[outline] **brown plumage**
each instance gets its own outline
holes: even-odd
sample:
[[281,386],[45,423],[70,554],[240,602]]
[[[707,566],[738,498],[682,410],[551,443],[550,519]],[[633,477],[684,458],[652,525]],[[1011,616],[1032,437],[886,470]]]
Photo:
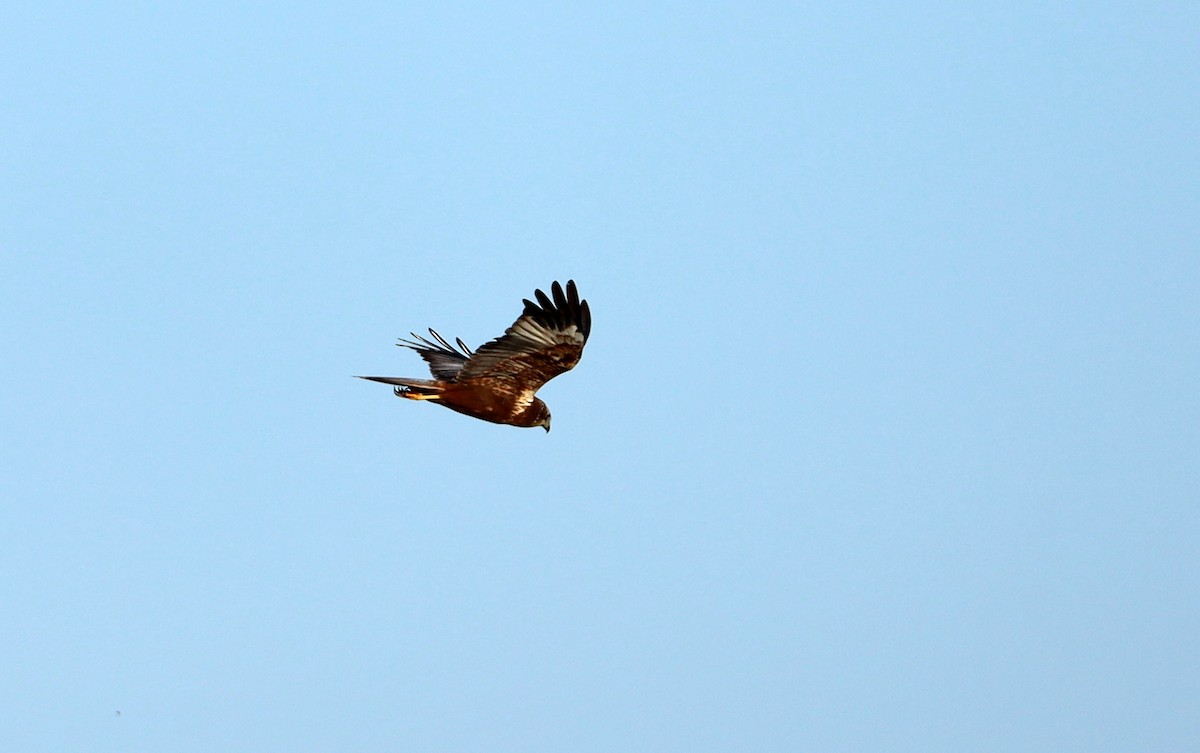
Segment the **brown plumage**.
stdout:
[[550,431],[550,412],[543,401],[535,397],[537,390],[550,379],[572,368],[578,363],[590,332],[591,318],[588,303],[580,299],[574,281],[568,281],[565,292],[557,281],[551,285],[552,298],[539,290],[534,291],[537,303],[525,299],[523,313],[503,334],[473,352],[458,338],[454,346],[434,330],[429,330],[432,340],[413,334],[413,340],[400,340],[398,345],[415,350],[428,363],[433,379],[367,376],[361,378],[393,385],[396,396],[408,399],[432,401],[458,412],[491,422],[524,427],[541,426]]

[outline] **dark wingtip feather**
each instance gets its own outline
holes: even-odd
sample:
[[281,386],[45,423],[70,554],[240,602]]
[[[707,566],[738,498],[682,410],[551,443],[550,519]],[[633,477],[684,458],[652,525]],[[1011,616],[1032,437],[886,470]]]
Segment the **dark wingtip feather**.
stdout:
[[590,334],[591,318],[587,302],[580,299],[577,287],[574,280],[568,280],[565,290],[561,283],[554,281],[551,286],[551,296],[537,288],[534,293],[537,302],[522,298],[524,306],[523,316],[527,316],[545,325],[560,329],[565,329],[573,325],[577,327],[586,341]]
[[552,285],[552,291],[557,319],[557,324],[562,328],[566,328],[570,323],[572,311],[569,305],[567,297],[564,294],[563,289],[558,281],[554,281]]
[[569,312],[569,319],[577,324],[586,341],[590,334],[591,324],[590,310],[586,300],[581,300],[574,280],[568,280],[566,291],[566,307]]
[[542,313],[548,324],[555,324],[554,319],[555,309],[554,304],[546,294],[541,289],[536,289],[535,295],[541,307]]

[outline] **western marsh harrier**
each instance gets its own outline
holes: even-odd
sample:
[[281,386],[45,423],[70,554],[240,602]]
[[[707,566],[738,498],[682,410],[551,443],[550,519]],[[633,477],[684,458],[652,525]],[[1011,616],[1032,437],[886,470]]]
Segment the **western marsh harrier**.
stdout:
[[565,292],[557,281],[551,285],[552,298],[539,290],[534,291],[537,303],[524,299],[524,312],[502,335],[473,351],[456,337],[457,348],[435,331],[429,330],[432,341],[412,332],[413,341],[401,339],[398,345],[413,349],[428,363],[433,379],[369,376],[360,378],[393,385],[395,394],[401,398],[433,401],[454,411],[495,423],[526,427],[541,426],[550,431],[551,415],[549,409],[535,394],[547,381],[573,368],[579,361],[592,326],[588,303],[580,299],[574,281],[568,281]]

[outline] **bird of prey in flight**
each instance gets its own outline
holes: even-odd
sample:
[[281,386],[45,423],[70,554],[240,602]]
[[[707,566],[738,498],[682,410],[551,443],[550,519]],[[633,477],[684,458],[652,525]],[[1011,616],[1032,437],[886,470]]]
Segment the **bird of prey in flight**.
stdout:
[[491,422],[522,427],[540,426],[549,432],[551,420],[549,408],[535,394],[547,381],[573,368],[579,361],[592,326],[588,302],[580,299],[574,281],[568,281],[565,290],[556,280],[551,287],[551,297],[540,290],[535,290],[536,303],[525,298],[523,314],[501,335],[473,351],[457,338],[454,346],[432,329],[428,330],[432,340],[412,333],[413,340],[400,339],[398,345],[415,350],[427,363],[434,379],[370,376],[360,378],[392,385],[397,397],[431,401],[463,414]]

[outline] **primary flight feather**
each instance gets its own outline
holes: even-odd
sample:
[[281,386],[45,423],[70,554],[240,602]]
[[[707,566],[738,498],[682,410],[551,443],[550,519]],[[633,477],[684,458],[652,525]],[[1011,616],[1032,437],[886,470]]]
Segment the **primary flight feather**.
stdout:
[[579,361],[590,332],[591,316],[587,301],[580,299],[574,281],[568,281],[565,290],[557,281],[552,284],[550,297],[540,290],[535,290],[536,303],[525,298],[523,313],[502,335],[473,351],[459,338],[452,344],[431,328],[431,340],[412,333],[413,340],[402,340],[397,344],[416,351],[428,364],[433,379],[369,376],[359,378],[393,385],[396,396],[408,399],[432,401],[463,414],[496,423],[525,427],[541,426],[549,432],[551,415],[546,404],[535,396],[536,391],[549,380],[574,367]]

